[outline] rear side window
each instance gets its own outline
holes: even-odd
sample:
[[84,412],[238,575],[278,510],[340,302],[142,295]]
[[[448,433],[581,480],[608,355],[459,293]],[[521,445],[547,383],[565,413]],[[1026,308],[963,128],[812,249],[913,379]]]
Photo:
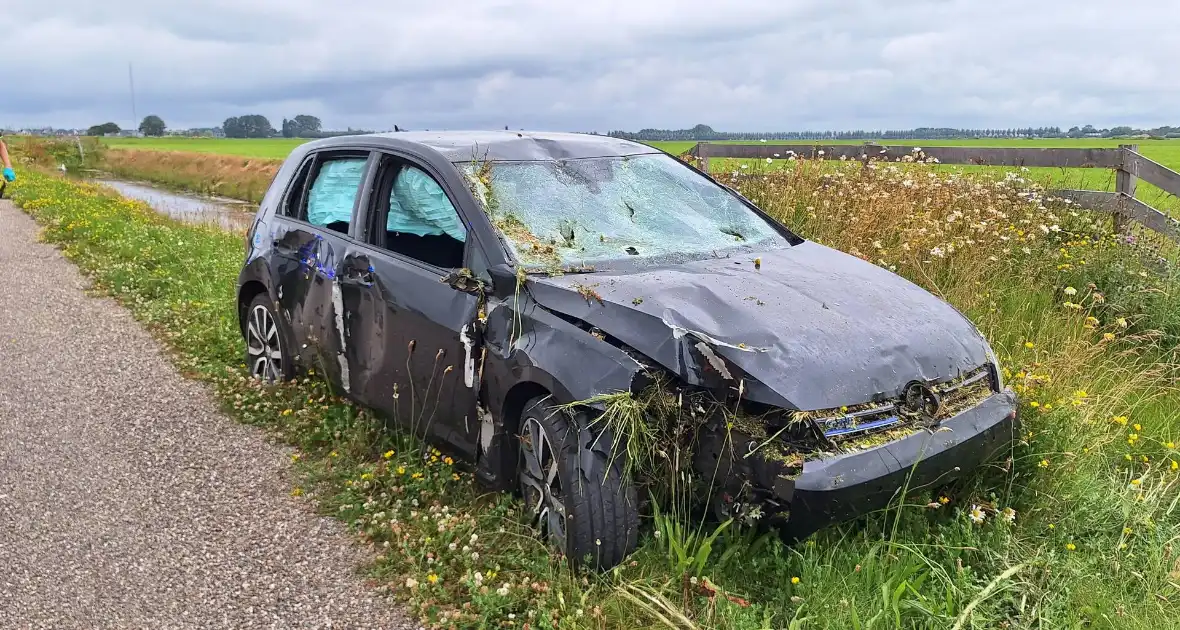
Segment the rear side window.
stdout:
[[280,214],[292,218],[303,220],[302,209],[302,204],[308,178],[314,162],[314,158],[308,158],[301,164],[294,177],[280,210]]
[[329,160],[322,163],[308,192],[306,206],[306,221],[313,225],[348,234],[354,204],[364,175],[367,159],[350,157]]

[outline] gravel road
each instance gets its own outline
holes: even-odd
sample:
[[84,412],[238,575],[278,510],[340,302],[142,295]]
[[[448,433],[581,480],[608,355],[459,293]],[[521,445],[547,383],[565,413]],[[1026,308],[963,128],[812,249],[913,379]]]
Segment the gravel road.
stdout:
[[6,201],[0,201],[0,478],[0,628],[407,628],[417,626],[364,583],[355,568],[364,557],[336,521],[316,516],[305,501],[292,498],[287,454],[257,432],[221,414],[203,385],[182,378],[147,333],[114,301],[84,296],[85,279],[52,246],[36,243],[37,225]]

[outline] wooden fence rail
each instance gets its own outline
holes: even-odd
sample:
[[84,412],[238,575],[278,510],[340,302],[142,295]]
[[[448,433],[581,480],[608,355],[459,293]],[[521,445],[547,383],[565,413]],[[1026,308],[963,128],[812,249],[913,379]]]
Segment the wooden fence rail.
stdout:
[[[919,151],[922,158],[944,164],[987,166],[1079,168],[1100,168],[1116,170],[1116,191],[1072,190],[1048,191],[1054,195],[1068,199],[1085,208],[1111,214],[1117,230],[1124,231],[1127,219],[1180,242],[1180,222],[1146,203],[1135,199],[1136,183],[1141,179],[1176,197],[1180,197],[1180,174],[1139,154],[1137,144],[1109,148],[1003,148],[960,146],[923,147]],[[886,146],[873,143],[828,145],[812,144],[734,144],[699,142],[688,152],[698,160],[702,170],[708,171],[710,158],[761,159],[786,159],[791,156],[814,159],[857,161],[867,164],[871,161],[900,162],[916,155],[914,146]]]

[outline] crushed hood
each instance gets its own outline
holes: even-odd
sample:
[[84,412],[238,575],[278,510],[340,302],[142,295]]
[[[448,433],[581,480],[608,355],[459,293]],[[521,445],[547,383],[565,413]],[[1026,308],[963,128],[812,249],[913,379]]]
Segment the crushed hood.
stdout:
[[529,292],[541,306],[591,324],[681,376],[689,383],[704,383],[705,362],[722,374],[731,371],[716,354],[741,370],[747,399],[790,409],[815,410],[897,396],[909,381],[949,379],[988,363],[991,349],[976,328],[953,307],[900,276],[844,253],[809,241],[795,246],[760,254],[760,269],[755,269],[754,256],[711,259],[634,271],[611,271],[530,279]]

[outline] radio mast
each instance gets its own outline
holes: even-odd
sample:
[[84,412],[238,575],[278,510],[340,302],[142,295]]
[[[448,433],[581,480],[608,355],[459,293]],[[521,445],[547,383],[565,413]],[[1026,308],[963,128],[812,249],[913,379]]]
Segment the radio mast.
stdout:
[[134,86],[132,65],[130,61],[128,65],[130,95],[131,99],[132,119],[132,130],[137,130],[138,128],[135,100]]

